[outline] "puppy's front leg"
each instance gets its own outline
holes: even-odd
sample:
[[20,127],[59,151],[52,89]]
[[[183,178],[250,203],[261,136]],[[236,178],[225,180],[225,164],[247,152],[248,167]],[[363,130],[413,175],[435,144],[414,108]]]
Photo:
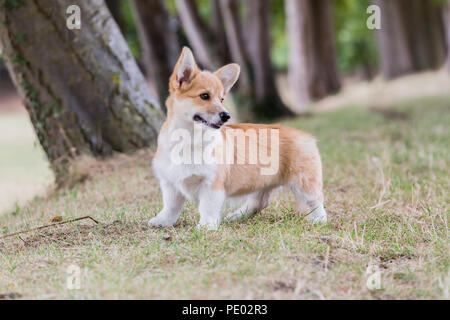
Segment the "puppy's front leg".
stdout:
[[199,228],[205,227],[209,230],[217,230],[221,220],[222,209],[225,198],[225,192],[222,190],[213,190],[209,188],[204,188],[206,189],[201,190],[199,196],[199,204],[200,220],[197,226]]
[[163,199],[163,209],[159,214],[148,221],[148,226],[161,227],[172,226],[177,220],[181,214],[182,208],[185,202],[185,197],[177,190],[173,184],[164,179],[160,179],[160,186],[162,191]]

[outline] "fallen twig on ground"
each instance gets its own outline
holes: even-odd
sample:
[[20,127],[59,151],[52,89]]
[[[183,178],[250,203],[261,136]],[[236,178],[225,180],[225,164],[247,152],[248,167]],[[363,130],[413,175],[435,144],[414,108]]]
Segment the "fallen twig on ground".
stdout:
[[90,219],[96,223],[97,225],[99,222],[90,216],[85,216],[83,217],[82,217],[70,220],[52,224],[48,225],[46,225],[31,229],[17,232],[5,235],[5,236],[0,237],[0,239],[4,239],[10,237],[21,234],[39,230],[46,228],[64,224],[73,222],[85,219]]

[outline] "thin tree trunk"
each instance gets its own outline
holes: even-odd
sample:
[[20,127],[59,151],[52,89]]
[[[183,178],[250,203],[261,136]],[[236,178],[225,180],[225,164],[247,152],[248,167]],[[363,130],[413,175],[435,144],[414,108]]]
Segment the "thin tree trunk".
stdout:
[[[107,9],[103,0],[80,1],[68,0],[60,0],[44,4],[38,0],[21,1],[18,7],[8,5],[5,0],[0,0],[0,41],[5,61],[11,76],[25,104],[38,137],[55,171],[58,184],[63,182],[66,165],[70,159],[82,154],[107,155],[115,151],[125,152],[154,144],[163,118],[163,112],[149,90],[115,22]],[[67,9],[73,3],[81,8],[82,21],[81,30],[70,30],[66,27]]]
[[[270,61],[270,43],[268,25],[268,0],[242,2],[249,6],[247,11],[254,14],[248,14],[248,33],[255,37],[250,44],[243,38],[244,34],[239,13],[240,2],[236,0],[213,0],[212,7],[214,18],[212,29],[202,23],[194,0],[176,0],[179,15],[189,40],[200,63],[204,67],[214,70],[222,64],[225,56],[229,53],[232,61],[238,63],[241,67],[241,73],[235,98],[238,107],[240,118],[244,120],[255,119],[271,119],[292,114],[291,110],[284,106],[279,97],[275,86],[274,75]],[[220,33],[225,34],[228,49],[226,53],[221,48]],[[213,41],[208,41],[213,34]],[[250,47],[253,51],[249,52]]]
[[374,4],[379,6],[381,10],[381,28],[377,33],[378,42],[380,51],[381,61],[381,69],[384,77],[389,79],[414,71],[414,66],[412,56],[411,56],[406,33],[403,27],[401,8],[400,3],[396,0],[371,0]]
[[193,48],[195,56],[201,67],[213,70],[219,67],[217,63],[218,59],[212,44],[208,41],[211,37],[211,33],[208,26],[204,23],[199,15],[197,6],[195,0],[175,0],[176,3],[180,19],[187,37]]
[[427,29],[422,26],[425,14],[424,11],[426,8],[421,0],[414,1],[410,1],[409,5],[405,6],[404,2],[400,3],[400,10],[404,10],[402,13],[403,24],[406,31],[407,38],[411,53],[414,70],[421,70],[429,67],[430,59],[430,50],[428,47],[429,41],[426,30]]
[[311,0],[313,22],[314,24],[313,30],[314,34],[313,39],[313,44],[315,48],[314,53],[315,60],[314,65],[316,70],[313,88],[312,97],[315,98],[321,98],[330,93],[334,93],[340,89],[340,82],[337,65],[335,43],[333,12],[333,0]]
[[240,65],[241,69],[238,85],[240,93],[243,97],[250,97],[252,94],[251,84],[252,80],[250,63],[245,49],[243,35],[242,27],[239,15],[239,3],[235,0],[220,0],[221,7],[226,33],[227,40],[232,60],[236,63]]
[[0,83],[3,82],[9,81],[9,78],[7,69],[5,65],[0,61]]
[[312,24],[312,15],[309,1],[286,0],[287,31],[289,42],[289,63],[288,76],[290,88],[293,98],[295,109],[298,113],[304,111],[307,104],[311,102],[312,98],[311,91],[311,85],[313,81],[314,66],[313,53]]
[[166,7],[164,0],[154,0],[150,1],[144,0],[132,0],[133,11],[137,25],[142,51],[143,60],[146,71],[156,85],[159,98],[162,106],[165,110],[164,102],[168,94],[168,80],[171,74],[179,52],[179,47],[177,41],[176,31]]
[[228,64],[231,60],[231,56],[227,40],[222,11],[220,3],[221,0],[212,0],[211,6],[212,14],[212,29],[214,40],[216,43],[216,48],[219,60],[221,65]]
[[446,38],[447,50],[447,68],[450,73],[450,1],[447,1],[443,12],[445,25]]
[[255,101],[254,112],[258,118],[263,118],[271,119],[293,114],[282,102],[276,89],[274,73],[271,63],[270,52],[269,15],[269,0],[247,0],[247,21],[246,30],[249,60],[252,65],[253,75]]
[[445,32],[444,23],[442,13],[445,7],[441,4],[432,2],[425,0],[421,0],[425,8],[424,11],[424,20],[423,27],[426,28],[429,42],[423,45],[429,46],[430,50],[430,59],[428,68],[436,69],[442,66],[445,61],[446,55]]
[[122,0],[104,0],[107,5],[107,6],[110,11],[112,16],[118,25],[123,34],[125,28],[125,24],[121,8]]
[[286,0],[286,6],[287,26],[289,41],[289,64],[288,77],[294,103],[294,107],[297,112],[304,112],[307,104],[316,99],[321,98],[340,89],[340,81],[337,67],[334,30],[332,12],[332,1],[328,0]]
[[431,2],[427,0],[421,0],[411,1],[401,0],[400,3],[403,19],[404,27],[408,36],[409,45],[414,64],[414,70],[435,69],[441,66],[445,59],[445,39],[442,14],[443,6]]
[[428,69],[434,69],[440,67],[445,60],[446,53],[444,29],[441,12],[442,12],[442,6],[431,1],[427,0],[372,0],[372,2],[380,7],[381,11],[382,28],[378,32],[378,44],[380,49],[381,61],[381,67],[384,77],[389,79],[413,72]]

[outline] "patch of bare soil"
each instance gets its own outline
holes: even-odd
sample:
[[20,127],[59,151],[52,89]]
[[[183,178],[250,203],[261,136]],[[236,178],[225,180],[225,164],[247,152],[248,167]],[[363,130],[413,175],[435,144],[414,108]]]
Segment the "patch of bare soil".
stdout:
[[74,184],[87,182],[87,181],[110,174],[112,172],[122,172],[134,167],[141,167],[146,166],[150,167],[150,160],[154,156],[154,151],[150,149],[141,149],[132,154],[127,154],[117,153],[112,157],[104,159],[97,159],[87,156],[82,156],[72,162],[69,174],[66,179],[66,183],[61,187],[71,188]]
[[399,120],[406,121],[410,118],[409,117],[408,113],[394,110],[390,108],[372,106],[372,107],[369,108],[370,111],[380,115],[381,116],[386,119],[391,120]]
[[394,255],[384,255],[379,257],[380,262],[378,266],[382,269],[387,269],[400,266],[402,265],[406,265],[413,257],[413,256],[405,254],[398,254]]
[[136,240],[147,237],[149,227],[139,222],[124,222],[117,220],[108,224],[99,223],[98,225],[91,225],[86,223],[80,224],[69,224],[47,228],[39,231],[34,231],[15,237],[0,240],[0,252],[15,253],[38,248],[44,245],[55,244],[63,248],[69,248],[85,246],[94,243],[104,246],[108,246],[115,241],[123,236]]
[[295,290],[297,286],[297,280],[293,279],[286,279],[284,280],[274,280],[269,282],[268,285],[272,291],[280,291],[291,292]]

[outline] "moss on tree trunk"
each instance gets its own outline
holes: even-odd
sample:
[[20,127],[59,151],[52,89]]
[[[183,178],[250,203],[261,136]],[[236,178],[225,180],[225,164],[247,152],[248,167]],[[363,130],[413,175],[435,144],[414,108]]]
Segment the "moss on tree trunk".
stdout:
[[[50,1],[28,0],[0,0],[0,44],[6,65],[27,109],[39,140],[45,151],[56,174],[58,183],[64,178],[64,173],[69,160],[83,154],[90,154],[96,156],[108,155],[115,151],[126,152],[154,144],[164,115],[159,105],[148,89],[146,83],[133,58],[121,33],[102,0],[83,1],[67,0]],[[81,30],[69,30],[66,25],[66,10],[72,3],[81,7]]]

